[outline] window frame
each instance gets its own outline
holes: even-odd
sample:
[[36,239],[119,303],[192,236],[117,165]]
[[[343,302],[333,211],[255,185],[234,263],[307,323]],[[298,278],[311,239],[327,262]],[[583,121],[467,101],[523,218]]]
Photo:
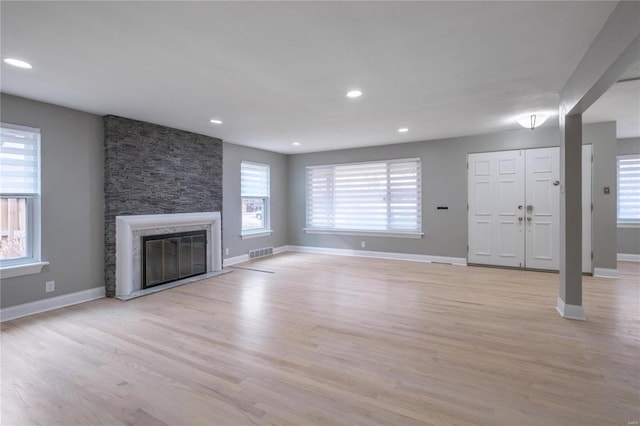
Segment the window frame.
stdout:
[[[310,234],[346,235],[355,236],[371,236],[399,238],[412,238],[419,239],[424,236],[422,229],[422,178],[421,157],[411,158],[392,159],[356,162],[315,165],[307,166],[305,170],[305,203],[306,207],[305,212],[305,225],[304,232]],[[417,199],[416,204],[417,211],[416,230],[405,230],[388,228],[384,230],[380,229],[359,229],[355,228],[351,229],[331,227],[316,227],[310,226],[311,220],[309,209],[310,199],[309,184],[310,170],[317,169],[333,169],[335,174],[335,169],[339,167],[351,166],[384,165],[387,169],[388,177],[386,191],[388,196],[392,183],[389,176],[389,168],[391,164],[398,163],[408,163],[415,162],[417,167],[416,182],[417,185],[416,194]],[[388,225],[390,220],[390,208],[391,200],[387,197],[387,215],[386,220]],[[332,190],[332,210],[335,209],[335,194]]]
[[[248,239],[272,235],[271,224],[271,213],[270,209],[271,189],[271,180],[270,165],[268,164],[242,160],[240,170],[240,179],[241,183],[240,194],[240,210],[241,214],[240,227],[240,235],[242,239]],[[244,164],[254,168],[264,168],[266,179],[266,194],[255,194],[245,193],[242,183],[243,169]],[[245,229],[243,226],[243,215],[245,214],[243,206],[246,200],[255,200],[263,203],[262,216],[263,227],[259,228],[253,228]]]
[[616,216],[617,226],[621,228],[640,228],[640,218],[637,219],[633,218],[620,218],[620,196],[621,192],[620,177],[620,166],[621,160],[630,160],[628,159],[637,160],[640,164],[640,154],[622,154],[616,156],[616,181],[617,185],[616,198]]
[[18,193],[4,193],[0,187],[0,198],[9,199],[25,199],[25,207],[26,217],[25,234],[26,256],[7,260],[0,260],[0,270],[3,278],[10,278],[18,276],[33,274],[41,272],[42,268],[50,263],[41,261],[41,180],[42,169],[41,165],[42,161],[41,146],[41,129],[1,122],[0,127],[3,129],[8,129],[32,133],[37,135],[36,141],[37,159],[37,192],[28,194]]

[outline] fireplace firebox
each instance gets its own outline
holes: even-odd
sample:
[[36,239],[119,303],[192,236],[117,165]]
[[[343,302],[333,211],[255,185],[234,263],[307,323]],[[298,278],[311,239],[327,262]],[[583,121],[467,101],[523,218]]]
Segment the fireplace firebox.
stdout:
[[206,252],[207,239],[206,230],[156,235],[142,236],[142,287],[147,288],[202,274],[207,273]]

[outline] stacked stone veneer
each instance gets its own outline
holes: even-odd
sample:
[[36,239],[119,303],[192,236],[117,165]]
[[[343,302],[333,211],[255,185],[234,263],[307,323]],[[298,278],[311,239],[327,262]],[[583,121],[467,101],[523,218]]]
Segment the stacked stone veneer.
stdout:
[[104,117],[105,179],[104,187],[105,197],[105,274],[106,296],[115,297],[115,217],[122,215],[162,214],[222,211],[222,143],[220,139],[153,124],[110,115]]

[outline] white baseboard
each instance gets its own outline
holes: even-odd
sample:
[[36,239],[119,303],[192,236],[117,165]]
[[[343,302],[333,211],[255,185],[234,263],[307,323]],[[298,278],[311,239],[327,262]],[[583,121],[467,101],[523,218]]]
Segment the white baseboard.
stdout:
[[618,253],[617,256],[617,260],[620,261],[636,262],[640,262],[640,254],[632,254]]
[[[274,248],[273,253],[276,254],[288,251],[308,253],[326,254],[361,257],[388,259],[433,263],[444,263],[461,266],[467,266],[466,258],[435,256],[412,254],[402,253],[356,250],[319,247],[288,245]],[[223,264],[225,267],[250,260],[248,254],[238,256],[224,259]]]
[[223,267],[226,267],[240,263],[245,262],[249,260],[249,254],[244,254],[246,255],[242,255],[223,259]]
[[[223,267],[228,267],[240,263],[244,262],[249,261],[249,257],[248,253],[243,255],[223,259]],[[283,253],[281,252],[289,251],[289,246],[280,246],[282,247],[277,247],[273,249],[273,254]]]
[[77,292],[54,297],[0,309],[0,322],[11,320],[35,314],[85,302],[105,297],[105,287],[101,286]]
[[435,256],[401,253],[343,249],[319,247],[299,246],[287,246],[288,251],[292,251],[308,253],[328,254],[348,256],[388,259],[411,261],[430,263],[445,263],[455,265],[464,266],[468,265],[465,258]]
[[593,275],[594,277],[603,278],[612,278],[614,279],[619,278],[618,270],[616,269],[602,268],[594,268]]
[[567,319],[580,320],[585,320],[584,310],[582,305],[577,305],[567,304],[558,296],[556,309],[560,316]]

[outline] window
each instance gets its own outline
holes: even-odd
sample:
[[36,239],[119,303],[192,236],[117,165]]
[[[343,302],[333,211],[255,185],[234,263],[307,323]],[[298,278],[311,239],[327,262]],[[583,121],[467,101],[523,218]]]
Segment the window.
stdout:
[[617,163],[617,185],[618,189],[617,204],[617,219],[620,224],[630,223],[635,224],[640,224],[640,154],[636,155],[626,155],[618,156]]
[[243,161],[241,163],[241,187],[242,209],[242,235],[259,236],[268,235],[272,232],[269,229],[269,209],[270,187],[270,165],[260,164]]
[[0,128],[0,267],[9,267],[40,262],[39,232],[40,214],[40,134],[39,130],[20,126],[2,124]]
[[307,208],[306,232],[315,232],[332,231],[329,233],[385,233],[389,235],[419,238],[421,234],[421,180],[420,159],[402,159],[389,161],[317,166],[307,167]]

